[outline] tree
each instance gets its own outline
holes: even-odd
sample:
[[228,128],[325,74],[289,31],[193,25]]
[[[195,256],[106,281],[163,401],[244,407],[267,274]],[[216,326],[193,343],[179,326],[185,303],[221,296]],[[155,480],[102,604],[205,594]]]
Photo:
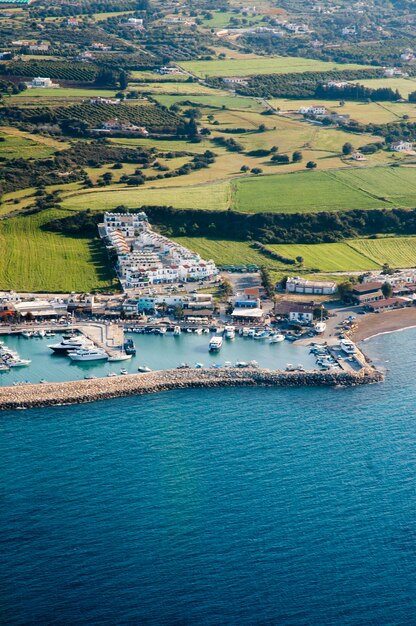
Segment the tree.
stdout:
[[246,173],[250,169],[247,165],[243,165],[240,169],[241,172]]
[[303,156],[301,151],[294,151],[292,155],[292,159],[293,163],[296,163],[302,161]]
[[258,131],[261,132],[265,132],[266,128],[265,124],[260,124],[258,128]]
[[270,273],[267,267],[263,266],[260,269],[260,276],[263,288],[264,288],[266,294],[269,298],[273,297],[275,292],[274,285],[273,281],[272,281]]
[[342,146],[342,151],[343,155],[349,155],[352,153],[353,149],[353,147],[351,143],[347,142]]
[[348,280],[343,282],[338,285],[338,292],[341,300],[345,302],[349,302],[351,299],[351,295],[353,287],[353,285],[351,281]]
[[384,282],[381,288],[383,295],[386,299],[390,298],[392,296],[392,292],[393,292],[391,284],[387,282]]
[[297,262],[302,265],[304,262],[304,258],[301,256],[297,256],[296,259]]
[[256,168],[252,168],[251,172],[254,174],[260,174],[264,171],[260,168],[254,167]]
[[312,161],[308,161],[306,165],[306,168],[309,169],[315,169],[317,166],[316,162]]
[[290,161],[289,156],[285,154],[275,154],[271,157],[271,161],[274,163],[283,164],[288,164]]

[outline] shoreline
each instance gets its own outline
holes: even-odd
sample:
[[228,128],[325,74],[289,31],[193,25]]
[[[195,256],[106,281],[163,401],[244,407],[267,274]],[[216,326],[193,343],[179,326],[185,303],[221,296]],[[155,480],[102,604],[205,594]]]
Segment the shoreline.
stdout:
[[407,307],[409,308],[398,309],[377,314],[367,314],[361,318],[359,315],[356,321],[357,327],[351,334],[351,338],[356,342],[363,342],[380,335],[395,332],[411,329],[416,327],[416,307]]
[[129,396],[181,389],[248,386],[263,387],[288,387],[311,386],[348,387],[384,381],[384,373],[371,367],[366,367],[357,372],[322,372],[317,370],[298,372],[289,372],[281,370],[256,369],[232,370],[195,369],[185,370],[164,370],[143,374],[133,374],[111,378],[76,381],[69,381],[62,383],[30,384],[22,386],[0,387],[0,410],[6,410],[48,407],[60,405],[77,404]]

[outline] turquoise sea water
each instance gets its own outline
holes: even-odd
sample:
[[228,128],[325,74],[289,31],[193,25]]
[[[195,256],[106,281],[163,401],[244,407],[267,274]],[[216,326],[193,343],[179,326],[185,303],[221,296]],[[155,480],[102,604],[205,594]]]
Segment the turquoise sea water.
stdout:
[[12,625],[144,624],[183,625],[408,626],[416,623],[415,488],[414,478],[416,393],[416,330],[373,338],[364,348],[376,360],[390,369],[385,384],[348,389],[235,389],[189,390],[75,406],[0,413],[0,473],[2,482],[0,582],[1,590],[1,623]]
[[208,348],[211,334],[198,335],[185,333],[178,337],[169,336],[143,335],[126,332],[126,338],[132,338],[137,348],[137,354],[130,361],[111,363],[104,361],[82,362],[72,362],[68,356],[55,354],[48,348],[49,344],[59,343],[63,336],[57,335],[53,338],[33,338],[29,339],[16,335],[1,337],[6,345],[16,351],[21,357],[32,361],[28,367],[12,368],[8,371],[0,373],[0,385],[10,385],[14,382],[25,381],[36,383],[45,378],[48,382],[83,379],[85,375],[105,376],[110,372],[119,373],[121,368],[127,369],[129,373],[136,373],[139,365],[146,365],[153,370],[175,368],[182,362],[188,362],[192,367],[197,361],[207,366],[214,364],[224,364],[225,360],[231,362],[257,360],[260,366],[276,369],[285,368],[288,363],[296,365],[301,364],[307,369],[315,367],[315,360],[308,347],[297,346],[287,341],[276,344],[269,344],[267,340],[237,337],[233,340],[224,340],[220,353],[210,353]]

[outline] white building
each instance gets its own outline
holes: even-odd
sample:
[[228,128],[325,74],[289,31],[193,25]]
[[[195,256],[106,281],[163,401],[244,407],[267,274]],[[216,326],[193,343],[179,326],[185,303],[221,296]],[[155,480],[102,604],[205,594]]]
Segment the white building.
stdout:
[[98,97],[94,97],[89,99],[89,103],[91,104],[100,105],[105,104],[116,105],[120,105],[122,100],[118,99],[106,98]]
[[337,286],[335,282],[329,281],[312,281],[304,279],[300,277],[288,277],[286,284],[286,291],[289,293],[314,294],[319,295],[327,295],[334,294],[337,290]]
[[317,105],[313,105],[309,106],[305,106],[300,108],[298,112],[300,114],[307,115],[305,114],[312,115],[326,115],[327,111],[325,107]]
[[148,223],[147,217],[144,212],[127,214],[121,213],[105,213],[104,222],[99,225],[99,232],[101,237],[107,240],[110,248],[116,251],[118,259],[117,265],[120,281],[125,288],[136,288],[145,287],[152,284],[167,284],[176,282],[197,281],[206,279],[216,275],[218,271],[212,260],[205,261],[197,254],[152,230]]
[[26,83],[27,87],[30,88],[59,88],[59,84],[55,83],[53,83],[51,79],[48,77],[34,77],[31,82]]
[[411,142],[402,141],[399,141],[391,143],[390,147],[391,151],[404,153],[409,152],[413,152],[413,143]]
[[127,22],[123,23],[124,26],[126,26],[138,29],[142,29],[144,28],[143,19],[139,18],[128,18]]

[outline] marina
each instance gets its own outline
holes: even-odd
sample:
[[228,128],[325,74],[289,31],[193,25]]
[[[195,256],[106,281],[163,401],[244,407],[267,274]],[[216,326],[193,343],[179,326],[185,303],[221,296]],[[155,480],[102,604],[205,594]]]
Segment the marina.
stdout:
[[[112,348],[107,358],[102,353],[102,347],[80,335],[70,339],[63,339],[63,333],[57,333],[52,343],[49,336],[26,338],[21,334],[3,335],[2,340],[7,348],[15,352],[23,359],[31,361],[27,367],[0,370],[0,387],[24,382],[39,383],[41,379],[50,382],[60,382],[83,379],[89,376],[106,377],[110,374],[118,375],[123,367],[129,374],[137,373],[139,367],[153,371],[177,368],[181,364],[186,363],[192,368],[197,365],[207,367],[229,367],[241,362],[246,363],[256,361],[260,367],[285,370],[289,363],[301,364],[308,370],[316,369],[316,360],[309,347],[286,341],[271,343],[271,337],[262,341],[254,341],[252,336],[244,337],[237,334],[234,340],[226,340],[212,333],[190,333],[174,331],[161,334],[125,332],[125,345],[135,346],[136,353],[132,354]],[[80,348],[85,352],[98,352],[99,360],[89,360],[87,354],[76,357],[76,353]],[[221,345],[219,350],[212,351],[208,348],[213,338]],[[61,345],[62,349],[52,350],[51,346]]]

